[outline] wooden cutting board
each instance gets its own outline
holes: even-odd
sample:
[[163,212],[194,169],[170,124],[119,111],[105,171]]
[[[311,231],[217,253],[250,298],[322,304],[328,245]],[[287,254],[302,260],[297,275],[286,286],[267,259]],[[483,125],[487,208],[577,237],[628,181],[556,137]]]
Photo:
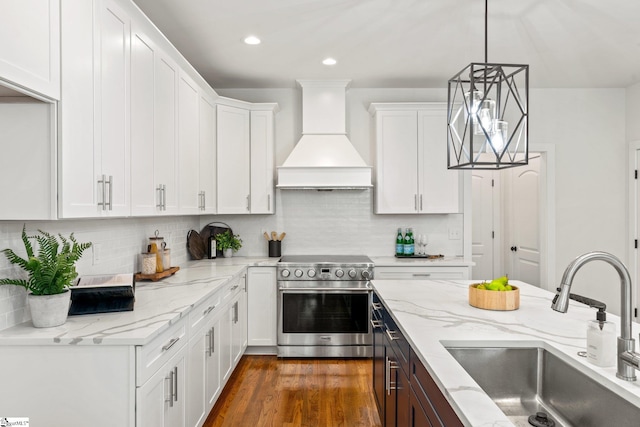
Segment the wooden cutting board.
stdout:
[[206,242],[198,232],[194,230],[189,230],[187,237],[187,248],[193,259],[197,260],[201,260],[207,255],[207,251]]

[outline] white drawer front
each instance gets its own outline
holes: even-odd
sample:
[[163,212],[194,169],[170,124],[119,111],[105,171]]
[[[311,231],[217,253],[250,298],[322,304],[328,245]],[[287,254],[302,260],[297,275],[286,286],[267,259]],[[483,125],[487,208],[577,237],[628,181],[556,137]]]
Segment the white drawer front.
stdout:
[[149,343],[143,346],[136,346],[136,385],[141,386],[168,360],[182,348],[187,342],[187,324],[186,319],[182,319],[172,326],[166,331]]
[[217,311],[221,309],[221,292],[217,292],[208,298],[202,303],[193,308],[189,314],[189,336],[193,338],[195,331],[206,324],[208,319],[210,319]]
[[468,279],[469,271],[468,267],[375,267],[375,279],[384,280],[388,279],[399,280],[461,280]]

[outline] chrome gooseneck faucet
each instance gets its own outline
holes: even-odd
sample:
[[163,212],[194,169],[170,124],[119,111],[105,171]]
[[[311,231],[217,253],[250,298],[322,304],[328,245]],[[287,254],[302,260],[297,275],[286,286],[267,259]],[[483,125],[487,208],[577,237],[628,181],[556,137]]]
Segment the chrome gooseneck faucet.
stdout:
[[561,284],[551,306],[552,309],[563,313],[567,312],[573,278],[579,269],[588,262],[599,260],[607,263],[614,267],[620,277],[621,291],[621,335],[617,341],[617,377],[627,381],[636,381],[635,369],[640,369],[640,354],[635,352],[635,341],[632,337],[632,320],[631,281],[628,270],[618,258],[606,252],[595,251],[584,254],[578,257],[569,264],[564,272]]

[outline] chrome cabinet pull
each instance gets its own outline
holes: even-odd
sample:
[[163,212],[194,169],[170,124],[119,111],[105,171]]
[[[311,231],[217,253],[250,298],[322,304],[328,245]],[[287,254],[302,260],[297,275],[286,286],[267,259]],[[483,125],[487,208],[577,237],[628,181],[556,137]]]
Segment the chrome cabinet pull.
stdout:
[[168,350],[178,342],[180,338],[179,337],[177,338],[172,338],[167,344],[162,347],[162,351],[166,351]]
[[431,275],[431,273],[413,273],[412,276],[415,277],[430,277]]
[[390,364],[390,360],[388,356],[386,356],[385,367],[385,390],[387,391],[387,395],[390,395],[390,391],[391,375],[390,373],[391,369]]
[[109,176],[109,178],[106,184],[107,184],[109,189],[108,194],[108,210],[110,211],[112,210],[113,202],[113,176]]
[[238,306],[238,301],[236,301],[234,305],[234,323],[237,323],[239,319]]
[[233,291],[239,287],[239,285],[235,285],[229,290],[232,291]]
[[250,211],[251,204],[250,195],[247,195],[246,198],[247,202],[246,207],[247,211]]
[[268,200],[268,209],[266,210],[271,211],[271,195],[269,194],[266,196],[268,197],[267,202]]
[[162,210],[162,184],[159,184],[156,189],[157,197],[157,201],[156,208],[159,208],[157,209]]
[[215,352],[215,327],[213,327],[210,329],[209,338],[210,343],[209,350],[210,348],[209,356],[212,356]]
[[176,403],[178,400],[178,368],[176,365],[174,368],[174,382],[173,380],[174,385],[174,389],[173,396]]
[[372,305],[373,310],[378,311],[380,311],[382,309],[382,305],[381,303],[373,302]]
[[204,191],[202,191],[202,210],[204,211],[206,208],[206,192]]
[[424,210],[423,209],[423,196],[421,193],[420,198],[420,211]]
[[371,325],[374,329],[382,327],[382,321],[378,320],[375,320],[371,319],[370,321]]
[[101,184],[102,194],[102,201],[97,203],[97,205],[102,207],[102,210],[106,210],[106,177],[104,174],[100,177],[102,178],[97,181],[98,184]]
[[418,211],[418,196],[416,193],[414,196],[414,210],[417,211]]
[[385,332],[390,340],[393,341],[394,341],[399,339],[399,337],[392,335],[396,333],[396,331],[392,331],[388,329],[386,329]]
[[214,304],[213,306],[209,306],[208,308],[204,310],[203,315],[204,316],[208,315],[213,309],[215,309],[216,306]]
[[[397,390],[397,382],[393,381],[391,381],[391,372],[389,372],[389,395],[391,390]],[[397,362],[392,360],[389,360],[389,371],[393,370],[391,369],[395,369],[397,370],[399,366]]]
[[162,210],[165,211],[166,211],[166,185],[163,184],[162,187]]
[[165,402],[169,402],[169,406],[173,408],[173,399],[174,379],[174,372],[170,370],[169,376],[164,378],[166,379],[164,380],[169,380],[169,397],[167,398],[165,394]]

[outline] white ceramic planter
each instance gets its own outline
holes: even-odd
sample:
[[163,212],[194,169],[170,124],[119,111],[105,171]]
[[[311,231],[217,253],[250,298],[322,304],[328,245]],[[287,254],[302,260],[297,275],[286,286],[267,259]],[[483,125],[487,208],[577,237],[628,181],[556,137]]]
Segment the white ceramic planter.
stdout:
[[223,250],[223,257],[227,258],[231,258],[233,255],[233,249],[229,248]]
[[70,305],[70,298],[71,292],[68,290],[60,294],[52,295],[34,295],[30,293],[27,296],[28,303],[31,313],[32,322],[35,327],[42,328],[52,327],[61,325],[65,323],[67,318]]

